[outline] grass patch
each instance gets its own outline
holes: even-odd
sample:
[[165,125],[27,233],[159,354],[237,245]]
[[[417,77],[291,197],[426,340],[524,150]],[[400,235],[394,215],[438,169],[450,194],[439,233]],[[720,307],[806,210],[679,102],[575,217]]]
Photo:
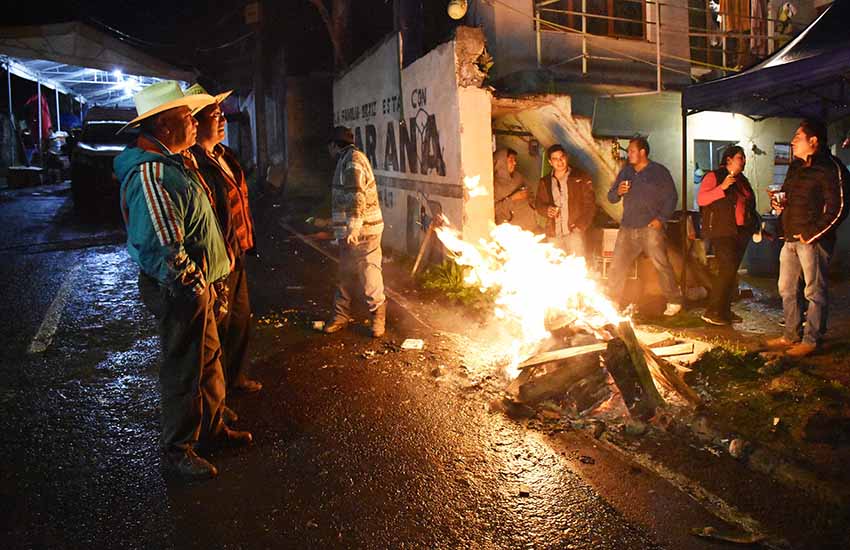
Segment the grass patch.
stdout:
[[428,267],[418,280],[422,287],[426,289],[437,291],[448,300],[480,311],[491,309],[494,303],[494,292],[483,292],[476,286],[466,283],[465,278],[467,269],[451,260],[446,260],[441,263]]
[[758,369],[764,366],[765,360],[756,352],[749,352],[737,347],[717,346],[705,352],[692,366],[695,371],[708,378],[720,377],[726,379],[733,378],[739,380],[754,380],[760,377]]

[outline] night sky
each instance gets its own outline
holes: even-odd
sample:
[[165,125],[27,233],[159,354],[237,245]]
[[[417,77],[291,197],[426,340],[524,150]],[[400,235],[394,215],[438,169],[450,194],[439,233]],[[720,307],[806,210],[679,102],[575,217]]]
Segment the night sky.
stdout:
[[[126,35],[124,40],[176,65],[199,68],[207,77],[232,85],[249,84],[255,49],[254,37],[244,37],[253,30],[243,21],[242,8],[249,0],[134,0],[117,2],[113,0],[66,0],[17,6],[3,16],[7,25],[47,23],[78,20],[110,27]],[[301,75],[314,72],[330,72],[334,71],[332,47],[324,24],[315,7],[307,0],[266,0],[267,49],[274,50],[285,47],[286,74]],[[351,49],[349,60],[353,60],[393,29],[392,0],[352,0]],[[325,1],[330,9],[330,0]]]

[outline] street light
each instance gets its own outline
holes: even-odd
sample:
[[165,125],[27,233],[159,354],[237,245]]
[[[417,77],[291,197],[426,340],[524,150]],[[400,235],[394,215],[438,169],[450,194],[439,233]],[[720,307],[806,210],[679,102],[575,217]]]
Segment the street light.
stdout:
[[457,20],[463,18],[466,13],[467,9],[467,0],[450,0],[447,7],[448,15],[453,19]]

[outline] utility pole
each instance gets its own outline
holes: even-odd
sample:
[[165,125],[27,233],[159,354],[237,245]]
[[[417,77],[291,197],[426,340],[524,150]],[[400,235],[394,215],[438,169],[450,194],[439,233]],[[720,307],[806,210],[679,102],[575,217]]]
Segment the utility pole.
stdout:
[[257,184],[261,186],[265,183],[267,170],[268,158],[266,107],[266,67],[264,49],[264,22],[265,14],[263,8],[263,0],[257,0],[246,5],[244,14],[246,23],[253,26],[255,31],[254,89],[256,160],[256,176]]

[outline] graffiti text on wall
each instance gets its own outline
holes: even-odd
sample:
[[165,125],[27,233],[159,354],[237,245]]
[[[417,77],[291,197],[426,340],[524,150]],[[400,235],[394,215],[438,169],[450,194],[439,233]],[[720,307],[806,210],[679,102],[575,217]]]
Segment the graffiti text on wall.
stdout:
[[[342,109],[335,113],[335,124],[354,126],[355,145],[365,153],[374,167],[389,171],[425,175],[435,173],[440,176],[446,176],[446,168],[436,115],[427,111],[427,88],[417,88],[412,91],[407,101],[415,114],[406,120],[388,120],[384,129],[368,120],[376,117],[378,100]],[[380,102],[382,115],[392,115],[400,112],[401,101],[396,95],[384,99]],[[379,131],[383,132],[381,136],[384,147],[379,151]],[[360,119],[364,119],[365,124],[357,124]],[[382,163],[377,161],[380,154]]]

